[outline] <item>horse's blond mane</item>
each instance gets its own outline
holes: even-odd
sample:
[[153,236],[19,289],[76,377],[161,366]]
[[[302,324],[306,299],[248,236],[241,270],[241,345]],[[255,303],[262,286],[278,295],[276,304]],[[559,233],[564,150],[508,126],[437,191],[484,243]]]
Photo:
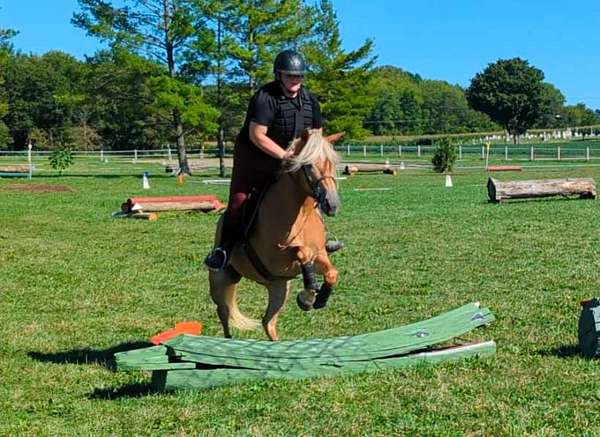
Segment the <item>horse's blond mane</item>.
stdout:
[[[286,167],[286,171],[291,172],[299,170],[303,165],[312,164],[318,161],[327,162],[334,170],[339,161],[339,158],[333,147],[323,136],[320,129],[313,129],[308,131],[308,140],[297,155],[293,156]],[[292,143],[291,148],[295,148],[300,141],[303,141],[302,138],[297,138]]]

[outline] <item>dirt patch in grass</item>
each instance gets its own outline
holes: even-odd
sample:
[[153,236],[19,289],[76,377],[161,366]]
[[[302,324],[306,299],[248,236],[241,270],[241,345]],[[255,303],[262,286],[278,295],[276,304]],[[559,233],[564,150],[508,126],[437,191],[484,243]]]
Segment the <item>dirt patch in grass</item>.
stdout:
[[27,184],[13,183],[6,185],[3,189],[3,191],[28,192],[39,192],[43,193],[48,192],[70,192],[74,190],[70,187],[65,185],[51,184]]

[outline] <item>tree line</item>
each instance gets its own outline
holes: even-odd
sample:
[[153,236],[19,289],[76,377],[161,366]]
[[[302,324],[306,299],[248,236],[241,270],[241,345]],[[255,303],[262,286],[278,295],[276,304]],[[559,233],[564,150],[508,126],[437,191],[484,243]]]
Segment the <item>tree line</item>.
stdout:
[[[315,3],[302,0],[123,0],[117,5],[105,0],[79,0],[80,10],[73,14],[72,23],[105,43],[107,48],[79,60],[67,53],[52,51],[42,55],[25,54],[14,49],[10,42],[18,30],[0,29],[0,149],[24,149],[30,141],[42,148],[70,147],[107,150],[160,148],[168,144],[177,147],[181,168],[187,168],[186,145],[217,140],[222,149],[223,141],[233,141],[242,122],[250,95],[272,78],[272,61],[279,51],[292,46],[304,54],[310,67],[307,85],[320,99],[326,130],[345,131],[347,139],[360,139],[370,135],[410,135],[478,132],[505,129],[518,135],[532,127],[550,128],[600,124],[600,115],[583,105],[567,106],[563,95],[555,86],[545,82],[542,72],[521,59],[499,60],[476,75],[467,89],[441,81],[424,79],[394,66],[376,67],[375,43],[370,38],[354,50],[343,50],[337,15],[330,0]],[[494,95],[499,85],[502,93]]]

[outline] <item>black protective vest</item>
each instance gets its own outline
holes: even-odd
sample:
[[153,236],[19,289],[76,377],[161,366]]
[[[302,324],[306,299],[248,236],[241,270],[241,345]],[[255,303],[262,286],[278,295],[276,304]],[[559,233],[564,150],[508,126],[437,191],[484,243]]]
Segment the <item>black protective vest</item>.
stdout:
[[[294,138],[299,137],[302,132],[305,128],[313,128],[316,108],[313,102],[313,98],[309,91],[302,87],[298,95],[295,99],[289,99],[283,93],[278,82],[275,81],[267,84],[256,93],[266,93],[273,100],[275,109],[273,123],[268,127],[267,136],[283,148],[286,148]],[[250,108],[239,136],[238,141],[243,144],[251,144],[249,136],[250,112]],[[252,106],[258,95],[254,95],[251,104]]]
[[305,128],[309,129],[313,127],[313,119],[314,113],[313,102],[309,93],[305,88],[301,88],[301,91],[295,99],[286,98],[283,94],[277,97],[277,109],[273,123],[268,129],[267,136],[285,149],[295,137],[299,137]]

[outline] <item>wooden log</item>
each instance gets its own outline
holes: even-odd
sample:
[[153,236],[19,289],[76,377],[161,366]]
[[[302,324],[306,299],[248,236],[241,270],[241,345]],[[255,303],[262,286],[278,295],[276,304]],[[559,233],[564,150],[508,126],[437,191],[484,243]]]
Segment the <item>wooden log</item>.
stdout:
[[534,180],[512,181],[499,181],[490,177],[487,184],[489,200],[495,202],[499,202],[506,199],[533,198],[560,196],[578,195],[582,198],[596,198],[596,186],[595,181],[591,178],[576,178],[556,179]]
[[28,174],[29,172],[29,166],[27,165],[7,165],[3,166],[0,166],[0,173],[24,173]]
[[382,172],[386,174],[396,175],[396,170],[388,164],[361,163],[355,164],[347,165],[344,170],[344,174],[353,175],[357,173],[363,173]]
[[215,195],[190,195],[188,196],[151,196],[135,197],[129,198],[126,202],[122,204],[121,208],[124,213],[129,213],[135,211],[143,211],[147,212],[152,211],[187,210],[200,210],[204,211],[219,210],[225,208]]
[[[218,201],[183,202],[154,202],[134,203],[131,207],[131,211],[157,212],[164,211],[176,211],[197,210],[206,212],[220,209],[224,206]],[[127,208],[129,206],[125,204]]]
[[188,202],[207,201],[218,200],[217,195],[174,195],[172,196],[145,196],[133,197],[127,200],[130,202],[135,203],[154,202]]
[[504,171],[522,171],[522,166],[518,165],[488,165],[487,170],[491,172]]

